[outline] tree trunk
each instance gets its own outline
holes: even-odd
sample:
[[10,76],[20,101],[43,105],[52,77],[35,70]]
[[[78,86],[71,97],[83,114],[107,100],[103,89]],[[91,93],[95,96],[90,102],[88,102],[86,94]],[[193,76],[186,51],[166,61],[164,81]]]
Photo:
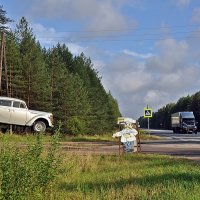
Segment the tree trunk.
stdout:
[[1,35],[1,47],[0,60],[0,93],[1,95],[1,90],[2,90],[1,86],[2,74],[2,69],[3,57],[3,53],[4,39],[4,32],[2,32]]

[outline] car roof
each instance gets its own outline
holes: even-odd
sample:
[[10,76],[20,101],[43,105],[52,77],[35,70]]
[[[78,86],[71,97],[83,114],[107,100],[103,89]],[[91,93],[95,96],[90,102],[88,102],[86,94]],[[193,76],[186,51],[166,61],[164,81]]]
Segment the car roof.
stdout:
[[13,100],[21,101],[25,102],[23,100],[15,98],[10,97],[0,96],[0,99],[10,100],[14,101]]

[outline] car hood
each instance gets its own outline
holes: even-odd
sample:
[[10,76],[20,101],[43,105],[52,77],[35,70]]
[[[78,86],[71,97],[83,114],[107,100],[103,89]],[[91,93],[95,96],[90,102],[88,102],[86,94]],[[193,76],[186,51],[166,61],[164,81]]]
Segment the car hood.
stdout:
[[52,113],[40,111],[33,110],[29,110],[29,112],[32,112],[30,113],[39,115],[41,114],[42,115],[52,115]]

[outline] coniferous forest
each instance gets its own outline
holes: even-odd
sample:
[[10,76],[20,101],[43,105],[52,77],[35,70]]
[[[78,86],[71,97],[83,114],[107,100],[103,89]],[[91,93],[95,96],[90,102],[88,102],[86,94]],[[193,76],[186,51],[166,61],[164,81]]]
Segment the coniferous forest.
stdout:
[[[49,111],[53,113],[54,117],[54,124],[56,127],[59,121],[62,123],[62,131],[67,134],[99,134],[111,131],[116,127],[117,117],[121,116],[117,101],[110,92],[106,92],[103,86],[98,72],[94,67],[90,58],[88,58],[82,53],[76,56],[72,55],[68,48],[65,44],[58,44],[51,48],[47,49],[41,46],[34,35],[32,28],[30,28],[26,19],[23,16],[14,30],[4,29],[4,25],[10,21],[7,17],[7,21],[0,21],[1,29],[5,34],[5,42],[6,62],[2,62],[1,96],[9,96],[25,100],[30,109]],[[1,18],[5,17],[6,12],[1,8]]]

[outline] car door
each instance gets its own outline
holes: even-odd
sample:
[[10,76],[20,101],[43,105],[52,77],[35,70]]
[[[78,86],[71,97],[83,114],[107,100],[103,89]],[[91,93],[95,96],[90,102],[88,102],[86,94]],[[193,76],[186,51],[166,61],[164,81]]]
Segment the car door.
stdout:
[[27,108],[25,104],[23,102],[17,101],[13,101],[12,110],[11,108],[10,124],[23,125],[27,124],[26,123],[27,112]]
[[10,121],[11,109],[11,105],[12,101],[10,100],[0,99],[0,122],[3,123],[8,123],[8,125]]

